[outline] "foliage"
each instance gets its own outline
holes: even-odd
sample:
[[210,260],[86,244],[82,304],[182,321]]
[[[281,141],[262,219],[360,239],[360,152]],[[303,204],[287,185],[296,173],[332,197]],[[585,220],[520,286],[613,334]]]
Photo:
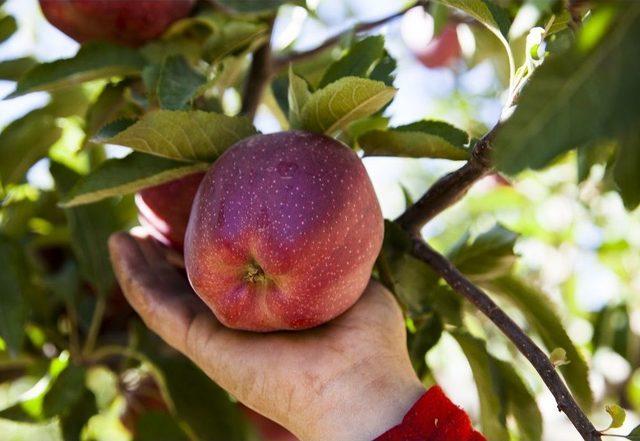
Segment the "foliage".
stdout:
[[[109,234],[138,224],[132,195],[140,190],[208,169],[232,144],[260,132],[236,102],[261,86],[250,73],[255,51],[269,39],[274,18],[295,4],[317,25],[322,15],[307,2],[220,0],[218,9],[203,1],[193,16],[173,24],[162,37],[140,48],[127,48],[101,42],[83,44],[74,57],[41,63],[32,55],[0,61],[0,78],[16,82],[10,99],[45,91],[49,101],[8,123],[0,133],[0,434],[24,440],[157,440],[251,440],[254,435],[231,398],[188,361],[146,332],[116,286],[106,247]],[[640,204],[640,165],[637,42],[640,38],[640,6],[608,3],[589,10],[580,29],[561,1],[540,2],[537,28],[543,30],[534,56],[522,37],[512,38],[509,30],[522,8],[512,2],[439,0],[439,20],[465,21],[478,42],[475,54],[455,67],[462,72],[484,61],[507,68],[507,108],[492,144],[496,169],[515,176],[512,183],[495,174],[489,189],[469,196],[462,205],[432,223],[424,234],[469,280],[486,291],[541,344],[586,413],[606,402],[590,390],[588,358],[594,352],[607,347],[636,367],[640,361],[632,320],[632,294],[594,314],[575,306],[575,278],[568,276],[551,291],[539,268],[527,264],[526,246],[534,243],[555,250],[576,242],[580,232],[575,226],[553,229],[540,222],[546,202],[569,195],[590,224],[612,235],[591,251],[629,287],[638,286],[640,245],[619,234],[640,226],[633,214],[622,213],[626,223],[612,221],[606,205],[616,190],[630,211]],[[341,140],[365,157],[393,157],[404,165],[402,194],[408,204],[426,189],[424,167],[437,170],[444,162],[473,160],[474,148],[486,129],[477,116],[451,117],[451,111],[398,124],[393,114],[402,94],[392,47],[379,32],[365,36],[349,33],[330,49],[271,67],[262,107],[283,127],[318,132]],[[480,427],[490,440],[543,440],[543,421],[537,398],[543,386],[503,337],[413,252],[413,238],[397,224],[387,220],[384,244],[373,273],[394,293],[406,315],[410,356],[425,385],[439,379],[429,355],[440,352],[447,339],[454,341],[467,361],[477,388]],[[629,380],[629,393],[611,387],[605,400],[631,403],[640,412],[640,381]],[[581,189],[593,196],[576,201],[576,184],[557,178],[557,170],[572,169],[575,160]],[[475,102],[457,89],[444,106],[468,112]],[[1,13],[0,42],[11,39],[18,26],[14,17]],[[591,342],[577,341],[570,325],[585,323],[594,330]],[[611,430],[623,426],[623,408],[610,404]],[[549,167],[548,184],[535,186],[533,169]],[[31,174],[39,172],[53,179],[51,186],[37,185]],[[273,58],[297,52],[294,41]],[[126,148],[126,155],[114,155],[113,145]],[[495,44],[480,40],[484,31]],[[637,428],[626,438],[640,439]]]

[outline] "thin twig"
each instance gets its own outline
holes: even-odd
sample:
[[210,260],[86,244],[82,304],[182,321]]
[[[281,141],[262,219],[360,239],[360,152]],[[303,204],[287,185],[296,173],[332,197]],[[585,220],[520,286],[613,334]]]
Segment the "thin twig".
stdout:
[[327,39],[318,46],[307,51],[299,52],[295,52],[278,57],[274,57],[273,62],[274,70],[279,71],[285,68],[292,63],[310,58],[330,48],[340,42],[346,35],[363,33],[374,29],[386,23],[404,15],[407,11],[417,6],[427,7],[429,0],[419,0],[410,6],[388,16],[374,21],[359,23],[352,27]]
[[470,158],[464,166],[448,174],[436,181],[428,191],[402,214],[396,221],[403,229],[411,233],[416,233],[428,222],[444,210],[458,201],[463,197],[476,181],[490,173],[492,169],[490,160],[491,144],[499,126],[497,125],[476,143],[472,151]]
[[[273,74],[270,39],[272,38],[270,34],[267,41],[258,49],[254,52],[251,67],[246,82],[242,105],[242,113],[252,119],[254,118],[265,91],[269,84]],[[273,30],[273,20],[270,21],[270,29]]]
[[426,263],[449,284],[452,289],[467,299],[499,328],[515,345],[518,349],[531,363],[555,398],[559,411],[564,412],[584,439],[588,441],[601,441],[601,435],[592,424],[576,402],[548,357],[504,311],[484,292],[467,279],[447,258],[440,254],[432,248],[418,236],[414,235],[413,242],[413,255]]
[[84,356],[90,355],[95,346],[102,323],[106,309],[106,304],[107,300],[105,294],[99,292],[98,295],[96,304],[87,337],[84,344],[83,353]]

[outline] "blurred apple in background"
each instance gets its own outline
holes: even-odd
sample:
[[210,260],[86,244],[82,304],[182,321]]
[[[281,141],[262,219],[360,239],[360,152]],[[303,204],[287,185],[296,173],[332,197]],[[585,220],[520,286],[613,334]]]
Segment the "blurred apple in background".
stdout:
[[421,7],[417,7],[408,11],[402,19],[401,27],[401,31],[404,42],[413,54],[427,68],[449,67],[462,56],[462,52],[457,32],[457,24],[451,22],[446,24],[439,34],[435,34],[435,23],[433,17]]
[[40,5],[43,13],[49,22],[63,32],[80,43],[91,41],[105,41],[130,46],[138,46],[158,37],[176,20],[186,17],[190,13],[197,0],[45,0],[40,0]]

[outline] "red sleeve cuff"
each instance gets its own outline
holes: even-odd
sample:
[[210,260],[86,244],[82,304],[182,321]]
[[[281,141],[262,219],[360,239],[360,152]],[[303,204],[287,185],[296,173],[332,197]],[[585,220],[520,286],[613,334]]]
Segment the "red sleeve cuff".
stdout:
[[487,441],[484,437],[473,429],[469,418],[465,412],[450,401],[438,386],[434,386],[425,393],[413,406],[405,416],[401,423],[379,437],[374,441]]

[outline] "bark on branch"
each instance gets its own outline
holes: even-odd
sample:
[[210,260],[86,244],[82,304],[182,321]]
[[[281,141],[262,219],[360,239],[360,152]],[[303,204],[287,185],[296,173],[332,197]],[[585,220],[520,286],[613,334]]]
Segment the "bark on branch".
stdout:
[[464,166],[442,177],[417,201],[395,220],[403,229],[411,233],[417,233],[428,222],[447,208],[461,199],[473,185],[476,181],[490,173],[492,169],[490,157],[491,151],[491,143],[499,126],[497,125],[474,146],[470,158]]
[[559,411],[564,412],[585,441],[601,441],[601,435],[583,412],[569,391],[549,358],[501,308],[484,292],[467,279],[447,258],[437,252],[419,237],[414,234],[413,241],[413,255],[426,263],[449,284],[452,289],[467,299],[499,328],[513,343],[517,348],[531,363],[555,398]]
[[427,222],[462,198],[476,181],[492,171],[491,158],[491,143],[499,128],[499,123],[474,146],[470,159],[464,166],[440,179],[414,204],[407,209],[396,221],[400,226],[412,236],[413,244],[413,255],[428,264],[453,290],[467,299],[481,312],[494,323],[528,360],[536,370],[556,400],[559,410],[565,413],[585,441],[601,441],[601,435],[596,429],[576,402],[548,357],[504,311],[483,291],[466,278],[449,260],[429,246],[421,237],[420,230]]
[[427,7],[429,0],[419,0],[410,6],[388,16],[374,21],[358,23],[353,27],[343,32],[330,37],[318,46],[307,51],[290,53],[273,59],[273,66],[276,71],[282,70],[292,63],[310,58],[339,43],[345,35],[363,33],[381,26],[386,23],[402,16],[409,10],[417,6]]

